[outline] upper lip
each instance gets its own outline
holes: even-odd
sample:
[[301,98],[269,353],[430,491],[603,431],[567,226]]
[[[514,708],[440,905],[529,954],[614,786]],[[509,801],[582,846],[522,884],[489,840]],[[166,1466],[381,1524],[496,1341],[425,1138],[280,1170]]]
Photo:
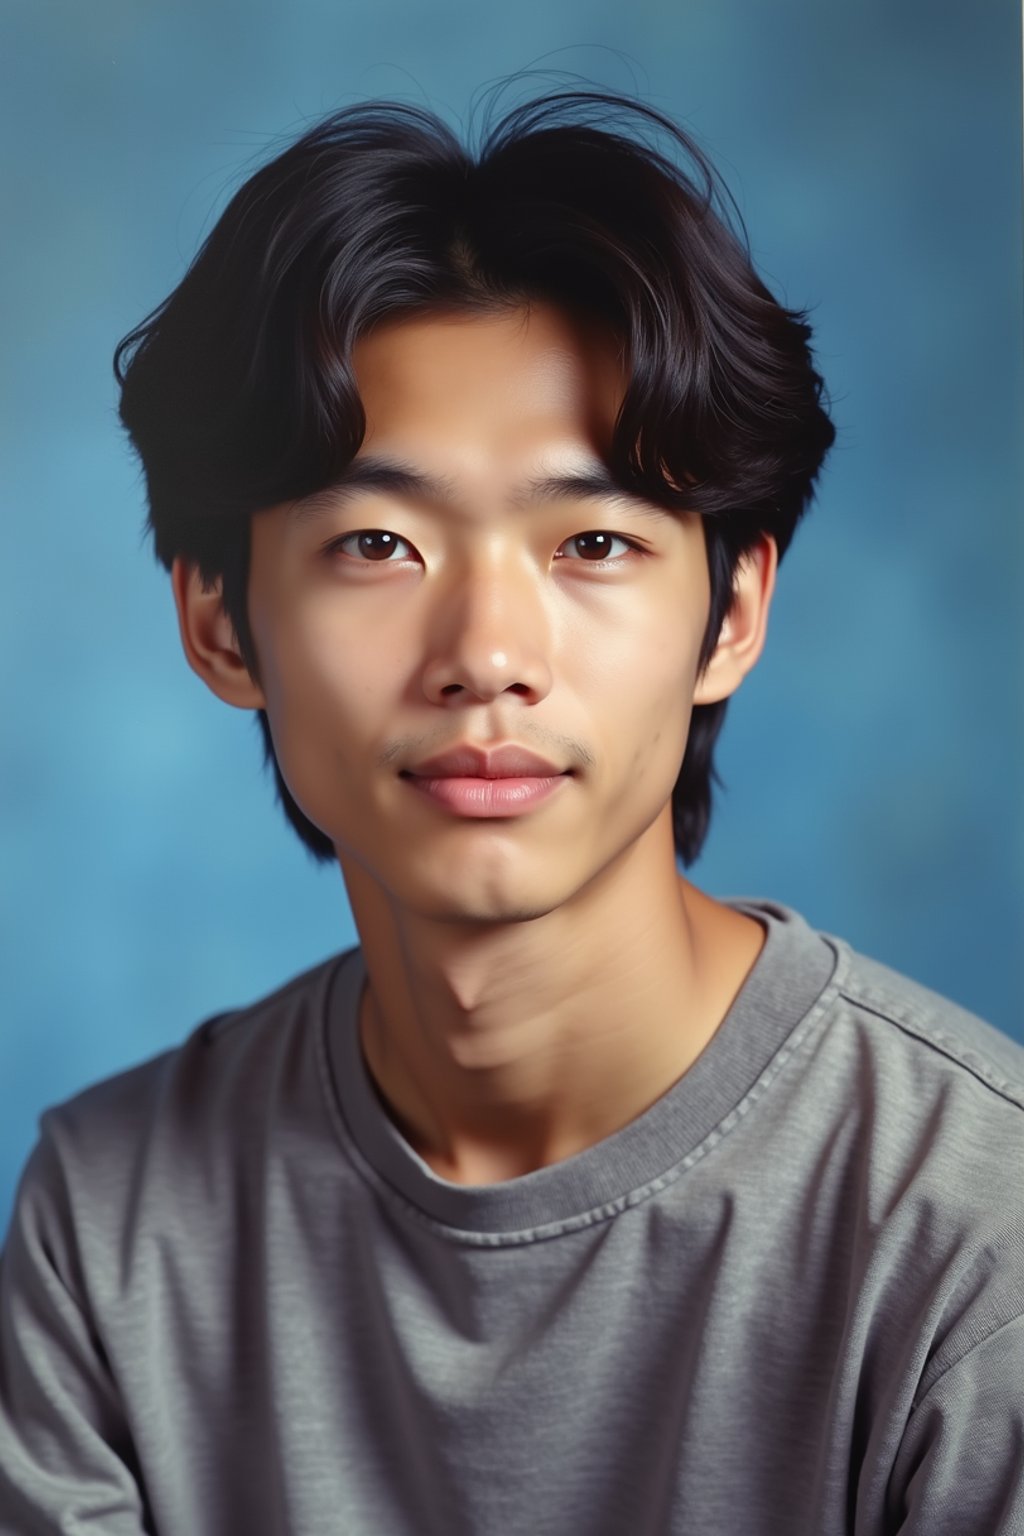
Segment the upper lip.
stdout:
[[432,777],[478,777],[487,779],[558,776],[564,771],[538,755],[516,745],[510,744],[488,750],[470,745],[460,746],[427,759],[405,771],[415,776]]

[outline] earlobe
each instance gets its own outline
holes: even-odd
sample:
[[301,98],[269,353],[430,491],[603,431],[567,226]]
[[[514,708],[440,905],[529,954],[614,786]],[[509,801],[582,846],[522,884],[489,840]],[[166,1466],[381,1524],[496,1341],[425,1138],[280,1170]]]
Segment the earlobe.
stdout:
[[173,562],[171,580],[182,644],[189,665],[214,693],[225,702],[237,708],[250,709],[265,708],[263,692],[252,678],[242,657],[233,626],[223,607],[220,582],[204,587],[198,568],[178,557]]
[[717,702],[730,696],[757,662],[763,649],[778,560],[776,543],[773,537],[764,534],[738,564],[734,578],[732,603],[723,623],[715,650],[706,668],[696,682],[693,704],[707,704]]

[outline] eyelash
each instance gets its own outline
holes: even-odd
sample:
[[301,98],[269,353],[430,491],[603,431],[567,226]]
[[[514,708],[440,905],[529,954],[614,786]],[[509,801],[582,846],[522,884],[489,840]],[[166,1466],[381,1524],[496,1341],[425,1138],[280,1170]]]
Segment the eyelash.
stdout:
[[[343,546],[368,534],[385,534],[394,539],[398,545],[404,545],[411,551],[413,547],[409,542],[383,529],[368,528],[361,529],[332,540],[323,546],[323,552],[327,555],[342,554],[345,558],[358,564],[371,565],[398,564],[399,560],[383,559],[379,560],[361,559],[348,553]],[[563,544],[569,544],[576,540],[599,535],[625,545],[628,554],[642,554],[646,552],[641,544],[623,535],[602,529],[590,529],[564,540]],[[572,562],[600,568],[616,564],[627,556],[620,554],[592,560],[578,555]]]

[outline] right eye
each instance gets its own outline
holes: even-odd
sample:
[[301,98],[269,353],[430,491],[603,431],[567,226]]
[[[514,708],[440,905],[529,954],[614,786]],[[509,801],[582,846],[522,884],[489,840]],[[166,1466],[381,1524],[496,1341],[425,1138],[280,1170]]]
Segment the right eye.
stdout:
[[338,550],[348,558],[361,562],[387,563],[396,554],[401,559],[409,558],[414,552],[408,543],[394,534],[385,530],[369,529],[355,532],[330,542],[326,547],[328,554]]

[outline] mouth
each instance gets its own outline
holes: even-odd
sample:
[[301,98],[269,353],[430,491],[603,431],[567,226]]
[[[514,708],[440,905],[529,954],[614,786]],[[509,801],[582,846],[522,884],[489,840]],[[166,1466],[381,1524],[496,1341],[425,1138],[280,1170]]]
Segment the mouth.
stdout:
[[563,770],[550,761],[526,748],[513,744],[505,744],[492,748],[484,748],[467,742],[437,754],[411,766],[406,772],[414,776],[429,778],[478,778],[487,780],[560,776]]
[[523,814],[549,800],[572,775],[572,770],[564,770],[525,748],[510,744],[489,750],[466,744],[430,758],[401,773],[400,778],[443,810],[465,818],[509,818]]
[[550,799],[572,776],[570,772],[556,773],[544,775],[487,777],[479,776],[431,776],[409,773],[400,774],[401,779],[441,808],[458,816],[472,819],[495,818],[505,819],[522,815]]

